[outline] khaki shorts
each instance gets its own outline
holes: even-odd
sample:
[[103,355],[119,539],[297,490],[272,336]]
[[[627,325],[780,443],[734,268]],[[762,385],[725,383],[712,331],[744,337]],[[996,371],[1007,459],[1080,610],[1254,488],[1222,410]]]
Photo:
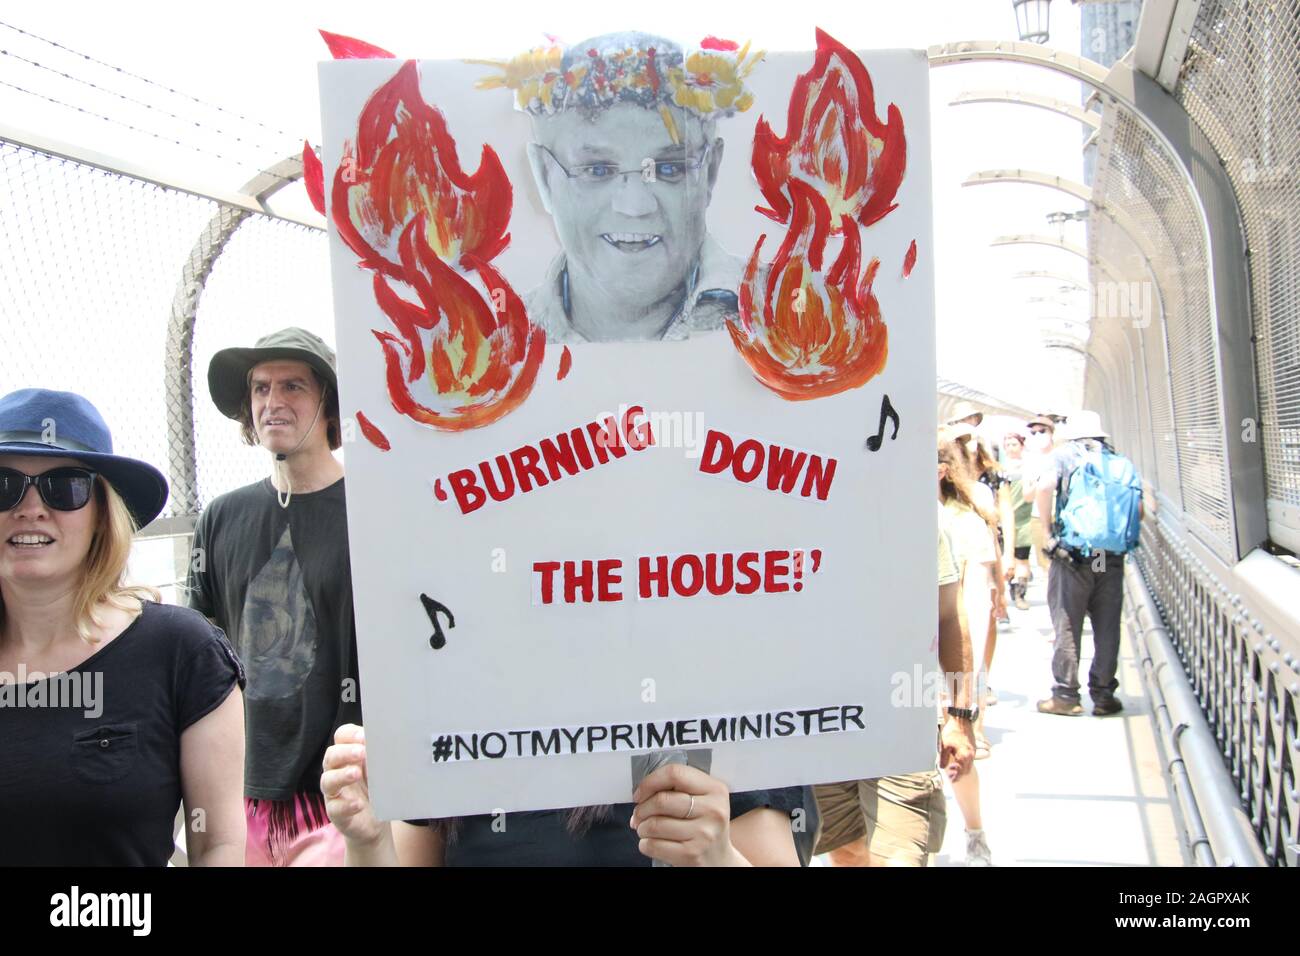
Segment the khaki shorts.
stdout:
[[927,866],[929,854],[940,852],[946,826],[946,803],[941,779],[937,770],[865,780],[819,785],[814,788],[821,818],[822,830],[815,853],[826,853],[865,837],[874,863],[901,866]]

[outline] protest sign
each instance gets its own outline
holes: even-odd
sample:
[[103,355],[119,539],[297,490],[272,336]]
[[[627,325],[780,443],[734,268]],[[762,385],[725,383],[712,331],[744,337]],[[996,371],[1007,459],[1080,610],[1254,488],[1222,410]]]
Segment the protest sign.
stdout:
[[934,341],[927,63],[921,51],[852,52],[819,32],[809,53],[764,53],[712,36],[693,48],[637,33],[542,49],[509,61],[348,60],[321,65],[324,195],[328,199],[342,412],[361,427],[347,448],[348,518],[372,800],[384,819],[628,802],[632,755],[668,748],[710,748],[711,771],[735,791],[921,770],[934,765],[935,707],[890,705],[896,677],[935,660]]

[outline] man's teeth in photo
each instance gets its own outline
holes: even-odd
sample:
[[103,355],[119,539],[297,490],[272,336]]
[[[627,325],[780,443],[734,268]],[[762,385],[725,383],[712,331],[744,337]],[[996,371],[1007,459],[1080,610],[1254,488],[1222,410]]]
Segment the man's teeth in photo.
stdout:
[[662,237],[658,234],[629,232],[609,232],[601,234],[601,238],[614,247],[625,252],[636,252],[648,249],[660,242]]
[[55,540],[48,535],[41,533],[20,533],[11,536],[7,541],[11,546],[23,549],[38,549],[52,544]]

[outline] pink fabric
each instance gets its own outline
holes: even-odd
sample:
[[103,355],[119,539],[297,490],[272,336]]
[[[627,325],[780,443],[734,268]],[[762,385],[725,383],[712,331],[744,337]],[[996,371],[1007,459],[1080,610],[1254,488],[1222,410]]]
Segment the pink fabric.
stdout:
[[344,866],[345,839],[331,822],[312,830],[313,824],[304,814],[300,806],[295,804],[296,835],[273,850],[270,832],[271,806],[270,801],[255,801],[245,798],[247,829],[245,865],[249,867]]

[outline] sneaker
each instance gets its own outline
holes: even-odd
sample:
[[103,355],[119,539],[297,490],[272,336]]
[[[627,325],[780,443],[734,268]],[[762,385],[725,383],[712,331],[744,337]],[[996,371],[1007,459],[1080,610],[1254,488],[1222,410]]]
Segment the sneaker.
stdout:
[[1025,611],[1031,609],[1027,601],[1027,582],[1022,580],[1013,585],[1013,595],[1015,607],[1020,610]]
[[979,830],[966,830],[967,841],[965,865],[969,867],[992,867],[991,851],[988,846],[983,829]]
[[1067,701],[1054,695],[1050,698],[1037,702],[1037,708],[1040,713],[1064,716],[1079,716],[1083,714],[1083,709],[1080,703]]
[[1124,709],[1120,699],[1113,697],[1094,700],[1092,714],[1095,716],[1106,716],[1118,713]]

